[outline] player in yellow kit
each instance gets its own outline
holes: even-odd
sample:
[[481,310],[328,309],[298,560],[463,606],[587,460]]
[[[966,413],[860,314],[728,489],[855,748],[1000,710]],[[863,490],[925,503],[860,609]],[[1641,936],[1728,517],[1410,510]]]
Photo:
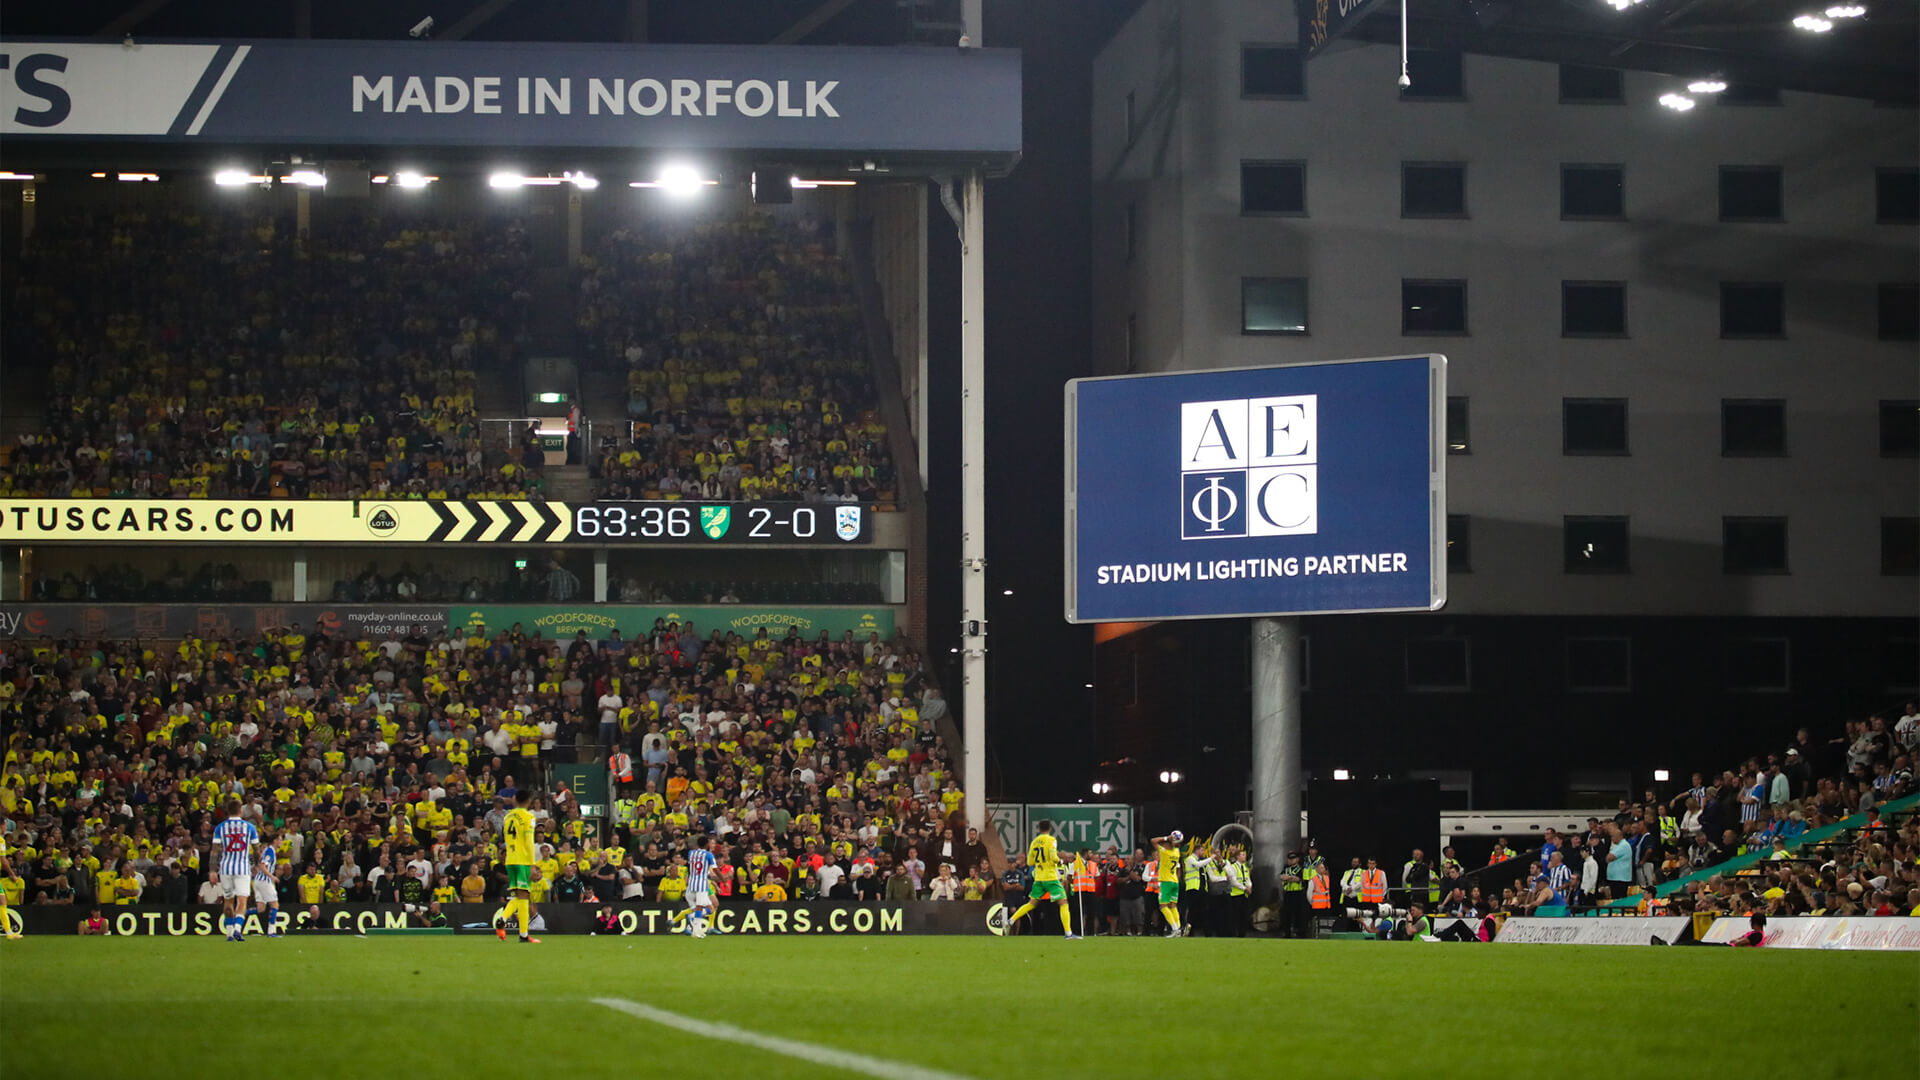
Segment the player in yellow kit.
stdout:
[[1065,939],[1074,940],[1080,936],[1073,933],[1067,895],[1060,879],[1060,861],[1051,822],[1044,820],[1037,824],[1037,834],[1030,845],[1027,858],[1033,877],[1029,901],[1016,910],[1009,920],[1010,924],[1029,914],[1042,899],[1052,899],[1057,903]]
[[[519,940],[523,943],[539,943],[539,939],[531,938],[528,930],[531,911],[532,871],[537,859],[535,848],[535,821],[530,808],[532,794],[527,788],[516,790],[514,808],[507,812],[503,826],[504,845],[508,874],[508,898],[505,908],[505,917],[517,923]],[[497,929],[497,935],[502,941],[506,940],[506,928],[504,922]]]
[[[4,931],[5,939],[13,940],[21,938],[22,934],[15,930],[15,920],[19,917],[8,908],[8,899],[4,890],[0,890],[0,931]],[[0,877],[11,877],[10,852],[4,838],[0,838]]]
[[1179,937],[1181,927],[1178,907],[1181,881],[1179,848],[1184,838],[1180,830],[1173,830],[1169,835],[1152,839],[1157,855],[1158,907],[1169,928],[1163,936],[1170,938]]

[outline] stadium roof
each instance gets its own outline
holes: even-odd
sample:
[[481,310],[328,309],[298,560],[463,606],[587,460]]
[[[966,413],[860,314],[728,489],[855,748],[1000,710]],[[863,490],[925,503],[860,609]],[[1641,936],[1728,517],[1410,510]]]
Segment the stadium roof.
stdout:
[[[1909,104],[1920,100],[1920,5],[1913,0],[1408,0],[1409,38],[1413,46],[1560,63],[1645,71]],[[1377,2],[1344,36],[1347,40],[1399,44],[1400,34],[1398,4]],[[1318,0],[1299,0],[1303,9],[1311,9]],[[1828,17],[1830,7],[1847,13]]]

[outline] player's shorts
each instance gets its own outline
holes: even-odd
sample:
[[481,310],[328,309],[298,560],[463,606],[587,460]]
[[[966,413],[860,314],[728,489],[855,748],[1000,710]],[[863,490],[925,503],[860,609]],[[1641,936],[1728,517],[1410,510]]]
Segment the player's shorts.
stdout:
[[1065,889],[1059,881],[1035,881],[1032,885],[1028,897],[1033,900],[1052,899],[1062,901],[1067,899]]
[[1179,883],[1174,881],[1161,881],[1158,885],[1158,903],[1164,906],[1178,904],[1181,890]]
[[236,898],[246,898],[252,894],[252,878],[248,875],[229,875],[223,874],[219,882],[223,898],[231,899]]
[[523,864],[509,864],[507,868],[508,877],[507,886],[508,890],[531,890],[531,866]]
[[691,908],[705,908],[712,907],[711,893],[707,891],[689,891],[685,897],[686,903]]
[[267,878],[255,878],[253,884],[253,896],[256,903],[262,905],[271,905],[279,903],[276,880]]

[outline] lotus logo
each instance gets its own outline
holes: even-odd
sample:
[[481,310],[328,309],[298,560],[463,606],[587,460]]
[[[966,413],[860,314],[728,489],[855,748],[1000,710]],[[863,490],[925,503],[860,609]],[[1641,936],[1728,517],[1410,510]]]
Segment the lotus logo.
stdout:
[[731,510],[730,506],[701,506],[699,513],[700,528],[710,539],[719,540],[725,536],[730,526]]
[[381,505],[373,508],[366,520],[366,526],[372,535],[379,538],[384,538],[395,532],[399,526],[396,514],[389,506]]

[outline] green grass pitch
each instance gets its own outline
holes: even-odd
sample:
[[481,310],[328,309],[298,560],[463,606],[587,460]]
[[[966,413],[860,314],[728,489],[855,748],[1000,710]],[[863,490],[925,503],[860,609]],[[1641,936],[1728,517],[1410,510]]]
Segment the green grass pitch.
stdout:
[[32,938],[0,943],[0,1078],[207,1077],[237,1068],[282,1080],[329,1078],[734,1076],[820,1078],[853,1074],[772,1052],[699,1037],[591,1003],[594,997],[620,997],[700,1020],[974,1078],[1256,1077],[1270,1070],[1352,1079],[1539,1075],[1542,1051],[1606,1064],[1610,1076],[1715,1076],[1761,1050],[1797,1077],[1886,1076],[1920,1059],[1920,955],[1714,949],[1128,939],[1069,942],[1051,938],[722,939],[551,937],[536,947],[478,937],[321,937],[273,940]]

